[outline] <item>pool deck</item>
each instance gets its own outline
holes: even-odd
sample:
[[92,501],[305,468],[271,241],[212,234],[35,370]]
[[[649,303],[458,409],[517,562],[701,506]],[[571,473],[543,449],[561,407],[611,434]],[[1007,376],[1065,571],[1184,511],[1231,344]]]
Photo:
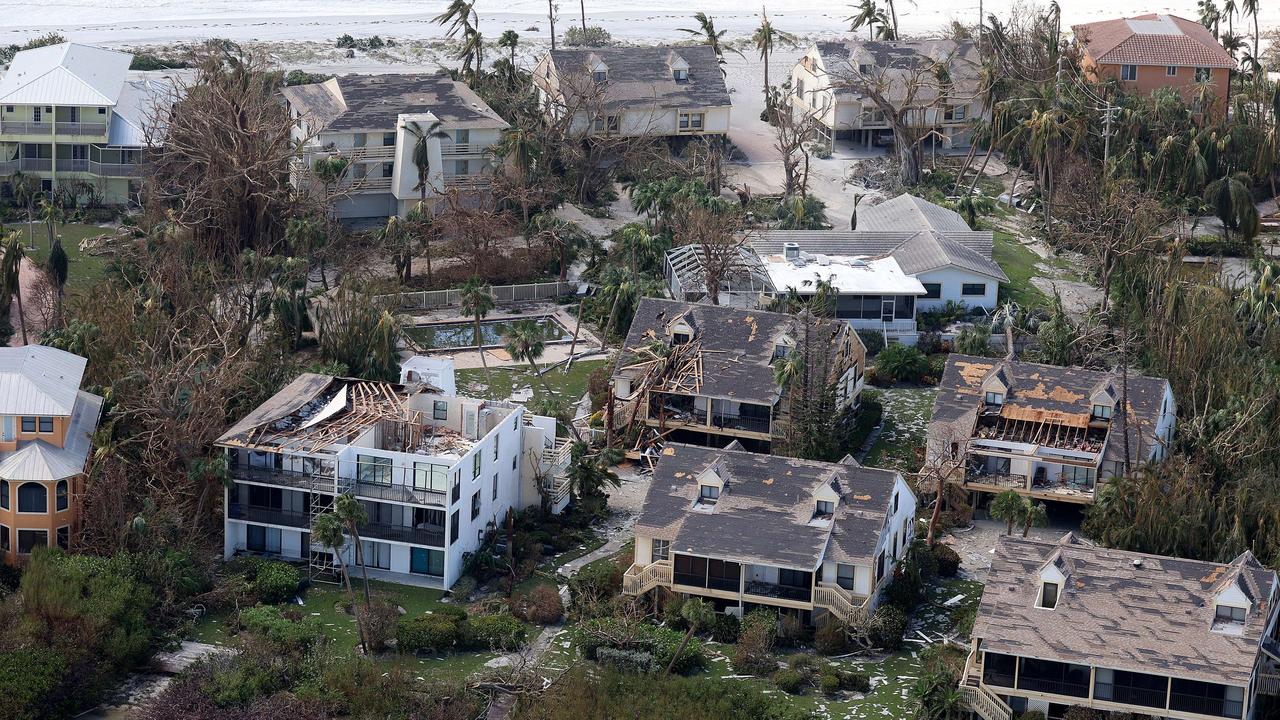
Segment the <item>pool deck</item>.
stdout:
[[[560,305],[552,303],[527,303],[525,304],[500,306],[484,318],[484,322],[552,316],[568,331],[568,338],[572,338],[572,334],[576,321],[577,305]],[[415,325],[472,322],[473,318],[462,315],[457,308],[446,308],[438,310],[403,315],[406,325]],[[430,352],[431,356],[447,356],[452,358],[456,369],[482,368],[481,354],[474,349],[454,348]],[[551,365],[569,358],[571,344],[570,339],[546,343],[539,365]],[[580,330],[574,354],[578,355],[599,353],[602,348],[601,340],[584,325]],[[502,347],[484,348],[484,361],[488,367],[498,367],[524,365],[523,361],[513,360]],[[406,357],[414,355],[412,351],[406,350],[401,354]]]

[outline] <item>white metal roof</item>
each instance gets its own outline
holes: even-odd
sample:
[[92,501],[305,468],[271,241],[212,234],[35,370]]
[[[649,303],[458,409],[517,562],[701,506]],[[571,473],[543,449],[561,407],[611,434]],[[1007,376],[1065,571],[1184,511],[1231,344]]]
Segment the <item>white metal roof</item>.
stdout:
[[773,284],[780,291],[791,287],[803,294],[814,293],[816,280],[828,280],[839,294],[878,295],[923,295],[927,292],[919,280],[903,272],[897,261],[893,257],[865,258],[802,254],[806,260],[802,265],[786,260],[780,255],[763,256],[762,260]]
[[0,415],[25,415],[68,416],[72,414],[87,361],[78,355],[40,345],[29,345],[20,347],[0,347]]
[[83,469],[83,457],[78,464],[68,452],[40,440],[29,443],[8,455],[0,464],[0,478],[12,481],[54,481],[78,475]]
[[[109,132],[109,146],[144,147],[148,145],[148,140],[157,140],[162,137],[166,129],[165,119],[176,98],[177,86],[173,77],[166,75],[156,76],[150,74],[129,79],[123,83],[120,95],[111,117]],[[148,129],[152,137],[148,138]]]
[[72,106],[112,106],[116,104],[132,60],[131,54],[73,43],[61,43],[56,45],[17,52],[0,83],[0,102],[11,104],[38,104]]

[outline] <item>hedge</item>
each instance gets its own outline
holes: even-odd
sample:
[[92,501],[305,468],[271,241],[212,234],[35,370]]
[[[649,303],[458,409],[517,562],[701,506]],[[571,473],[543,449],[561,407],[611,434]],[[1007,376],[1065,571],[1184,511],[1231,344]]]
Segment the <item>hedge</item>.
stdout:
[[[587,620],[580,624],[575,634],[574,642],[582,656],[593,661],[598,660],[598,650],[607,647],[617,649],[647,652],[653,656],[655,666],[665,668],[675,656],[684,637],[684,633],[646,623],[631,623],[612,616]],[[674,665],[674,671],[683,674],[702,667],[706,661],[703,645],[697,638],[692,638]],[[627,642],[617,642],[615,638],[628,638]]]
[[463,624],[463,638],[468,646],[477,649],[486,650],[490,649],[513,650],[523,645],[527,634],[527,627],[511,614],[497,614],[496,615],[476,616],[472,617]]
[[293,566],[283,562],[274,561],[264,563],[256,569],[256,574],[251,585],[251,591],[262,603],[275,604],[292,601],[296,596],[298,587],[301,581],[301,576],[298,570]]
[[459,645],[462,638],[462,623],[455,618],[441,613],[434,613],[401,618],[398,622],[396,636],[398,649],[403,652],[424,652],[438,653],[450,651]]

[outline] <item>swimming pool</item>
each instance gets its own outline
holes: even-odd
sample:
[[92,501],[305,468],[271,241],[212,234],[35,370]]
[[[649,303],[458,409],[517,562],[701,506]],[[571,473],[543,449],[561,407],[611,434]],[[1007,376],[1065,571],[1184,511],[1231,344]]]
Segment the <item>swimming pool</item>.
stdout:
[[[424,349],[446,349],[476,347],[475,324],[470,322],[461,323],[442,323],[411,326],[404,329],[405,334]],[[573,334],[552,316],[546,315],[534,317],[486,321],[480,322],[481,343],[486,347],[503,345],[503,337],[515,322],[532,319],[542,330],[545,342],[555,342],[569,339]]]

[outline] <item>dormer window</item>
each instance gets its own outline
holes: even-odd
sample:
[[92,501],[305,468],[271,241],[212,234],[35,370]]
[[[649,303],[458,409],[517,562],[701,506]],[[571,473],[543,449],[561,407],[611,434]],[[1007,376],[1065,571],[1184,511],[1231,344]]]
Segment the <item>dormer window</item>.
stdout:
[[1040,600],[1038,607],[1046,609],[1054,609],[1057,603],[1059,592],[1059,584],[1051,582],[1043,582]]
[[788,356],[790,349],[788,346],[781,344],[775,344],[774,346],[772,358],[775,361],[784,359]]
[[607,82],[608,78],[608,73],[605,71],[598,70],[593,72],[592,76],[595,83],[600,84]]
[[1005,394],[999,392],[989,391],[985,393],[984,401],[986,405],[1000,406],[1004,404]]
[[1113,408],[1109,405],[1096,403],[1092,405],[1091,419],[1096,420],[1108,420],[1112,418]]
[[687,69],[678,68],[673,70],[673,77],[676,83],[681,83],[687,82],[689,76]]
[[834,503],[830,501],[816,501],[815,517],[824,518],[830,518],[834,513]]
[[1246,609],[1242,607],[1229,606],[1218,604],[1215,610],[1215,624],[1244,624],[1246,616]]
[[700,485],[699,503],[705,505],[715,505],[719,499],[721,488],[711,485]]
[[690,343],[692,338],[690,333],[677,331],[672,333],[672,345],[682,345]]

